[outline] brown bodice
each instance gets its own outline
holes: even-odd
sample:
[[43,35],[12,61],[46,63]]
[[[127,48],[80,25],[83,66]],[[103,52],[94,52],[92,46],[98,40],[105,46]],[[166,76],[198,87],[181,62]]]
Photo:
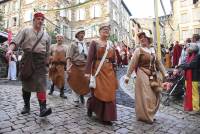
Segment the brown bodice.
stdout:
[[[96,47],[97,52],[96,55],[96,60],[101,60],[105,52],[106,48],[106,47],[107,46],[103,47],[98,44],[96,44],[97,49]],[[115,51],[114,48],[113,50],[111,46],[110,49],[109,48],[108,53],[106,59],[109,59],[109,61],[113,61],[115,58]]]

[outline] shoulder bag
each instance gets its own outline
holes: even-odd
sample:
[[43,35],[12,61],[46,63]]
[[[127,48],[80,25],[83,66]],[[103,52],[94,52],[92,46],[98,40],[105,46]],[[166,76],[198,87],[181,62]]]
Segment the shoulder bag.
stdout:
[[94,88],[92,89],[96,88],[96,77],[98,74],[105,60],[108,53],[109,46],[109,42],[107,42],[106,50],[103,56],[97,69],[95,75],[91,75],[89,83],[89,88]]

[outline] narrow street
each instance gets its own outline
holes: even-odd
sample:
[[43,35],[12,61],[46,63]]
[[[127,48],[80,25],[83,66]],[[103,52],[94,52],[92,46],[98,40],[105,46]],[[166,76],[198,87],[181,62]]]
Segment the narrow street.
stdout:
[[[134,100],[120,88],[117,93],[117,102],[118,120],[114,122],[113,126],[105,126],[99,123],[95,117],[89,118],[86,113],[86,106],[75,107],[73,104],[71,92],[66,92],[68,100],[60,99],[59,92],[55,92],[53,96],[48,96],[48,106],[52,107],[53,111],[52,115],[45,118],[38,117],[39,111],[38,112],[39,106],[35,95],[33,92],[31,99],[31,111],[30,115],[21,115],[20,112],[23,106],[23,101],[21,97],[21,87],[20,82],[16,81],[7,82],[6,80],[1,80],[0,85],[0,134],[19,134],[23,133],[28,134],[33,134],[37,133],[42,134],[70,134],[68,133],[77,134],[129,134],[141,134],[145,133],[150,134],[154,133],[157,134],[162,134],[166,133],[173,134],[200,134],[200,123],[199,125],[200,115],[198,114],[193,115],[180,111],[181,107],[177,108],[176,104],[173,104],[168,107],[161,105],[159,111],[156,115],[156,122],[152,125],[143,123],[136,120],[134,106]],[[118,78],[122,77],[126,69],[121,69],[118,72]]]

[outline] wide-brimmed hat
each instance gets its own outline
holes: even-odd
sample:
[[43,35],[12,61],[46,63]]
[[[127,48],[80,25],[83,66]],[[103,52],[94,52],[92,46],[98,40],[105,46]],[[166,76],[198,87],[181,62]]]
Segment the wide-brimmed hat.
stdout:
[[150,45],[153,41],[153,39],[152,38],[147,36],[145,32],[141,32],[137,34],[138,38],[140,39],[142,35],[146,37],[150,43]]
[[75,38],[78,38],[78,34],[82,32],[85,34],[85,29],[84,28],[80,28],[76,31],[75,36]]
[[109,23],[103,23],[99,25],[99,31],[103,29],[104,27],[108,27],[110,30],[111,28]]

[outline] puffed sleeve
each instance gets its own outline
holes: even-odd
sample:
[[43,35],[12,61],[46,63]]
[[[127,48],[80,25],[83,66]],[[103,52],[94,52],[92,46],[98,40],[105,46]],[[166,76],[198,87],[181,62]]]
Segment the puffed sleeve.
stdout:
[[23,28],[25,29],[20,30],[11,42],[10,44],[16,44],[14,45],[18,48],[19,47],[21,47],[21,45],[22,45],[26,35],[27,28]]
[[126,76],[130,78],[133,71],[137,68],[140,55],[140,48],[137,48],[134,52],[128,67],[127,74]]
[[74,52],[74,43],[73,43],[69,45],[66,50],[66,59],[70,59],[71,60],[73,56]]

